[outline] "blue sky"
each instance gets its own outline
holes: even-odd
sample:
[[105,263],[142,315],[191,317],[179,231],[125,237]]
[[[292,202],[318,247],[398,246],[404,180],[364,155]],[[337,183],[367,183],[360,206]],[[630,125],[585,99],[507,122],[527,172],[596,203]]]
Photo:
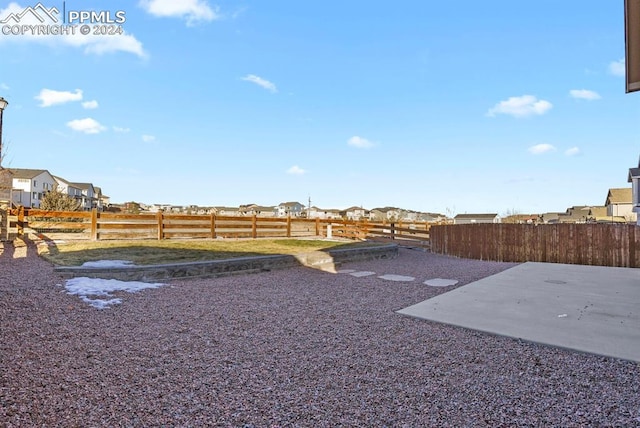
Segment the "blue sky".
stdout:
[[[563,211],[571,205],[603,205],[609,187],[627,187],[627,169],[636,166],[640,152],[640,93],[625,94],[623,0],[535,0],[351,2],[155,0],[134,2],[66,0],[64,11],[124,12],[123,33],[115,36],[40,36],[0,34],[0,94],[10,102],[4,114],[5,167],[46,169],[71,181],[93,182],[116,202],[135,202],[235,206],[248,203],[271,205],[295,200],[325,208],[396,206],[413,210],[447,213]],[[0,21],[38,2],[0,2]],[[43,7],[64,10],[62,1],[42,1]]]

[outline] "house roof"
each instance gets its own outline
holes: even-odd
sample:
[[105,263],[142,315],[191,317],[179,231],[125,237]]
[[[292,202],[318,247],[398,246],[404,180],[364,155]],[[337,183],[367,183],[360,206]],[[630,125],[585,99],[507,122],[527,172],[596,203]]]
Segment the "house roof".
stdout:
[[558,219],[560,215],[564,215],[563,213],[553,212],[547,212],[549,213],[544,213],[541,215],[543,220],[545,221],[556,220]]
[[377,211],[386,213],[390,211],[396,211],[400,210],[399,208],[391,207],[384,207],[382,208],[375,208],[371,210],[373,211]]
[[66,185],[68,187],[72,187],[80,190],[81,188],[76,185],[77,184],[72,183],[65,179],[58,176],[53,176],[54,180],[58,182],[58,183],[62,183]]
[[595,207],[591,207],[590,212],[591,213],[589,213],[591,217],[606,217],[607,215],[607,207],[605,206],[593,206]]
[[38,169],[18,169],[10,168],[9,170],[11,171],[14,177],[15,178],[30,179],[35,177],[45,172],[51,175],[48,170]]
[[630,168],[629,171],[628,182],[632,182],[632,178],[639,177],[640,177],[640,167],[638,168]]
[[632,204],[632,188],[615,188],[613,189],[609,189],[605,205],[618,204]]
[[[86,190],[90,187],[94,188],[93,187],[92,183],[79,183],[75,182],[77,183],[69,183],[72,185],[83,190]],[[95,191],[95,188],[94,189]]]
[[496,213],[490,213],[488,214],[459,214],[454,217],[456,219],[493,219],[499,215]]
[[293,206],[304,206],[304,205],[298,202],[285,202],[278,205],[281,206],[290,207]]

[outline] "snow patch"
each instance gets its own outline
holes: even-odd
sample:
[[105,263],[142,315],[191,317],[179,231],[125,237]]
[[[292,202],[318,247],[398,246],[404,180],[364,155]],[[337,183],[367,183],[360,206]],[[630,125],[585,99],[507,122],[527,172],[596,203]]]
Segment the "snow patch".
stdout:
[[135,281],[123,281],[112,279],[108,279],[81,277],[78,277],[67,280],[65,286],[68,294],[79,296],[81,300],[98,309],[104,309],[112,305],[121,304],[123,300],[119,298],[107,299],[93,299],[88,296],[94,296],[113,297],[112,293],[118,291],[125,291],[130,293],[134,293],[149,288],[159,288],[165,284],[159,283],[147,283]]
[[132,261],[120,260],[99,260],[97,261],[91,261],[83,263],[80,267],[97,268],[117,268],[135,266]]

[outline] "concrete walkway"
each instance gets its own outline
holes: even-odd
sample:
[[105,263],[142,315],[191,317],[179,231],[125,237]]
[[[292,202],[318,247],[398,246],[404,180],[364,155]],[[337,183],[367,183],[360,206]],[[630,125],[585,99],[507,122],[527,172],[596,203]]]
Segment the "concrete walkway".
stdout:
[[640,362],[640,269],[602,267],[529,262],[448,292],[398,311],[400,314],[565,348]]

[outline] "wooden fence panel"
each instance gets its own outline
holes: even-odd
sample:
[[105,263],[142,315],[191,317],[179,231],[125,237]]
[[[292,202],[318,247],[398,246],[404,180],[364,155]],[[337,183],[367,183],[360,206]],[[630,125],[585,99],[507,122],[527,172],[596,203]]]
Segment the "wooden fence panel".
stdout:
[[635,225],[605,224],[565,224],[543,225],[485,224],[471,225],[438,225],[431,228],[431,250],[436,253],[474,259],[513,262],[522,262],[529,261],[623,267],[640,267],[640,253],[637,249],[640,244],[640,227]]
[[12,216],[11,225],[19,235],[26,233],[35,232],[47,239],[74,239],[91,239],[95,240],[122,239],[221,238],[295,237],[326,236],[327,226],[332,223],[334,230],[334,235],[354,239],[380,238],[420,245],[428,242],[431,223],[376,223],[372,222],[328,219],[283,218],[247,216],[186,215],[160,212],[156,213],[130,214],[92,211],[88,212],[61,212],[22,208],[9,211]]

